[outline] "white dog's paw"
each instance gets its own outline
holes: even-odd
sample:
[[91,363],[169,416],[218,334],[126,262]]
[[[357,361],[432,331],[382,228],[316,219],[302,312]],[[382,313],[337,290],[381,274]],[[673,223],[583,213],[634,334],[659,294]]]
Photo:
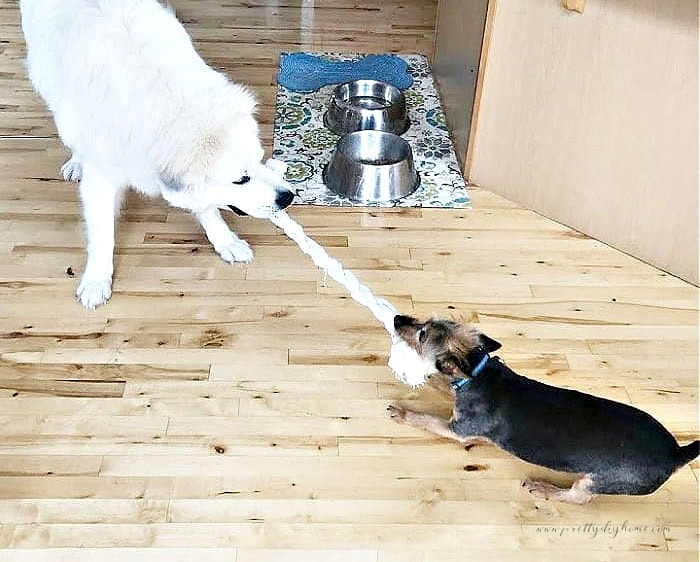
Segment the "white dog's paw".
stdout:
[[107,302],[111,297],[112,291],[110,278],[106,279],[87,279],[83,276],[76,292],[76,296],[82,305],[89,309],[93,309]]
[[65,162],[61,168],[61,173],[65,180],[65,181],[69,181],[80,182],[82,175],[82,166],[80,162],[73,157],[72,157],[66,162]]
[[247,263],[252,261],[254,256],[253,251],[249,244],[245,240],[236,239],[222,245],[214,245],[215,250],[223,260],[229,263],[239,262],[243,262]]

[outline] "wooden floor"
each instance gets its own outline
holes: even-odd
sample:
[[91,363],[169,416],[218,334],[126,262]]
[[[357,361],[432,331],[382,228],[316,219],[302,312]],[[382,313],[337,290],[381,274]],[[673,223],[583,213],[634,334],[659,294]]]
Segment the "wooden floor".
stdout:
[[[484,561],[656,562],[697,560],[698,463],[683,468],[650,497],[601,497],[583,508],[532,499],[520,485],[524,477],[546,473],[494,449],[462,447],[395,424],[384,411],[392,400],[410,401],[427,410],[446,409],[431,390],[414,391],[396,382],[385,365],[389,342],[382,328],[266,221],[232,217],[235,227],[250,241],[258,256],[251,265],[230,267],[218,259],[189,215],[160,203],[130,199],[119,228],[114,298],[93,313],[78,306],[72,296],[83,265],[83,236],[76,187],[58,180],[58,169],[65,156],[46,110],[33,94],[22,70],[23,47],[15,1],[0,0],[0,489],[0,549],[0,560],[303,562],[454,562],[473,558]],[[682,442],[698,437],[698,290],[688,284],[476,187],[473,211],[402,210],[393,212],[297,207],[291,213],[331,252],[404,313],[459,315],[505,343],[501,355],[515,369],[534,378],[634,404],[657,416]],[[276,61],[280,50],[431,52],[435,5],[428,0],[290,1],[173,1],[207,61],[254,87],[262,103],[260,117],[268,149],[271,141]]]

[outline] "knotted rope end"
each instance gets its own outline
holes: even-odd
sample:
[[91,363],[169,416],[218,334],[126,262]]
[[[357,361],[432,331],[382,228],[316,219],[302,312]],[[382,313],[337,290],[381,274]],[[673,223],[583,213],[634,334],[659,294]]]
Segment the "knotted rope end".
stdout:
[[436,372],[435,365],[421,358],[416,351],[409,346],[406,342],[395,337],[392,345],[388,364],[396,377],[404,383],[413,387],[416,387],[424,384],[426,377]]

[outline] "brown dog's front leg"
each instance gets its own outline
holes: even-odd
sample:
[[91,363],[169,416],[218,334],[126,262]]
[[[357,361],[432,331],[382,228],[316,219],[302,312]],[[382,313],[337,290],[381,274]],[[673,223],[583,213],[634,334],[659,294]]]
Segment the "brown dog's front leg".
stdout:
[[398,405],[391,405],[387,408],[392,418],[399,423],[410,425],[433,433],[443,437],[464,443],[465,439],[454,432],[449,426],[449,420],[430,414],[415,412],[404,408]]

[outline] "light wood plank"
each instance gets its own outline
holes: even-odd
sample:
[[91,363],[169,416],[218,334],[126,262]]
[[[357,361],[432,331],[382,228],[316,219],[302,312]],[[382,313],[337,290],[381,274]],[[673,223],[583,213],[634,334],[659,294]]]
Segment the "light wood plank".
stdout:
[[[250,265],[221,263],[190,214],[159,201],[128,196],[118,225],[114,297],[108,305],[89,312],[76,305],[74,291],[85,260],[83,224],[76,186],[61,181],[58,170],[67,156],[45,107],[31,90],[22,65],[24,50],[16,1],[0,0],[0,172],[0,549],[8,562],[116,560],[246,562],[449,562],[471,558],[494,562],[686,562],[697,559],[698,461],[681,469],[654,495],[639,497],[600,497],[587,506],[569,506],[533,499],[521,485],[525,476],[547,477],[564,484],[572,477],[536,468],[490,446],[471,449],[392,422],[384,410],[394,400],[447,416],[451,405],[431,388],[412,389],[396,381],[386,365],[390,339],[375,319],[321,272],[268,221],[227,216],[230,225],[252,243],[256,258]],[[683,442],[697,438],[698,289],[481,188],[472,186],[473,210],[291,207],[290,213],[363,281],[405,313],[446,315],[471,321],[505,345],[499,354],[522,375],[633,404],[651,412]],[[262,139],[270,149],[279,51],[431,52],[436,3],[432,0],[292,1],[172,0],[203,57],[235,79],[250,84],[258,97]],[[542,534],[537,527],[561,528],[606,521],[664,525],[668,529],[589,538],[585,533]]]

